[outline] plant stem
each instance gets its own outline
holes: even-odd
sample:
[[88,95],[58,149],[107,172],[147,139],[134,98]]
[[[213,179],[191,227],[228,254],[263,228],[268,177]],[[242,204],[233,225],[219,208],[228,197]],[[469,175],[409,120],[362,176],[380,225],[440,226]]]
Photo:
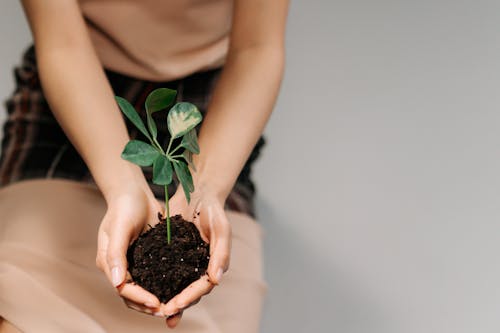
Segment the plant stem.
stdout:
[[165,154],[165,153],[162,148],[160,144],[158,142],[156,138],[154,138],[154,142],[152,142],[154,146],[155,145],[161,152],[161,153]]
[[171,242],[171,238],[170,221],[170,217],[168,199],[169,201],[168,192],[168,185],[165,185],[165,210],[166,214],[167,232],[167,241],[169,245]]
[[171,136],[166,152],[166,154],[169,155],[171,146],[173,142],[174,138],[172,137]]
[[172,152],[169,153],[172,154],[176,152],[176,151],[182,147],[180,144],[179,146],[177,146],[174,150],[173,148]]

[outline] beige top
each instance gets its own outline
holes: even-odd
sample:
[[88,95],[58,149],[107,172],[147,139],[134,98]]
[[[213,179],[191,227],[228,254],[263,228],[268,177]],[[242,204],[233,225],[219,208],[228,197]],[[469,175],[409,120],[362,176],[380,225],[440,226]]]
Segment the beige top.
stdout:
[[87,23],[92,41],[105,68],[138,78],[156,81],[166,81],[182,77],[198,71],[208,70],[223,65],[228,48],[233,0],[80,0],[81,8]]

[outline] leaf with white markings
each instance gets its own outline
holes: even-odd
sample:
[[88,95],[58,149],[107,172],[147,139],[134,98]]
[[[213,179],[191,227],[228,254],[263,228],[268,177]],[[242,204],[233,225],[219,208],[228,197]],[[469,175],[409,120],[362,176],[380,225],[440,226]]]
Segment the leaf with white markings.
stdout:
[[186,102],[182,102],[174,105],[170,110],[168,114],[167,119],[168,128],[170,133],[173,138],[177,138],[182,136],[194,128],[200,123],[202,119],[202,115],[195,105]]
[[[202,115],[195,105],[185,102],[175,104],[169,111],[167,115],[167,124],[170,135],[170,140],[166,148],[162,147],[158,141],[158,129],[153,117],[153,113],[166,109],[175,101],[177,91],[165,88],[159,88],[151,92],[146,99],[145,103],[147,128],[135,108],[126,100],[117,96],[115,98],[122,112],[142,134],[147,137],[151,144],[136,140],[129,141],[121,154],[122,158],[140,166],[152,166],[153,172],[153,184],[165,186],[165,206],[167,230],[167,240],[170,245],[170,221],[168,201],[168,186],[172,181],[175,173],[183,189],[187,202],[191,199],[190,195],[194,190],[193,179],[190,170],[196,171],[193,159],[193,154],[200,154],[200,148],[198,143],[196,127],[202,120]],[[184,148],[183,153],[179,155],[179,149]],[[183,137],[180,143],[175,139]],[[173,143],[179,144],[173,148]]]

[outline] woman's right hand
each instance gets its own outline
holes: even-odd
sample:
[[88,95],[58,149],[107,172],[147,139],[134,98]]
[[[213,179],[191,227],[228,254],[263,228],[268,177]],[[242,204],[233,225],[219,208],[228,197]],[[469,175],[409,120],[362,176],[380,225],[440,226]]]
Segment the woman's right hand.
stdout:
[[148,186],[132,181],[115,191],[116,194],[107,196],[108,209],[100,225],[98,233],[98,246],[96,260],[96,264],[106,275],[111,283],[117,290],[119,294],[124,300],[128,307],[138,311],[150,314],[158,313],[160,302],[157,297],[136,284],[127,281],[131,280],[127,270],[126,252],[130,243],[137,238],[148,224],[153,225],[158,222],[158,213],[163,211],[161,204],[156,199]]

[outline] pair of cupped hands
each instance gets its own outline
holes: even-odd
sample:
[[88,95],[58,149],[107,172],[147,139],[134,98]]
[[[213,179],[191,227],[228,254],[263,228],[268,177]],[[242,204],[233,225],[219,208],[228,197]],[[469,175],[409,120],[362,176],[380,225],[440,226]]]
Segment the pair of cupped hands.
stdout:
[[202,297],[210,292],[221,280],[223,273],[228,269],[231,243],[231,228],[224,211],[224,200],[209,189],[201,186],[195,187],[189,205],[180,186],[169,202],[170,216],[180,214],[187,220],[192,220],[200,232],[202,238],[210,244],[210,259],[207,271],[208,280],[205,276],[194,282],[165,304],[160,302],[158,298],[138,285],[130,282],[130,276],[127,270],[126,252],[128,247],[146,228],[148,224],[153,225],[158,223],[158,212],[163,212],[162,203],[157,200],[148,185],[139,186],[133,182],[120,189],[119,194],[107,200],[108,208],[99,228],[96,264],[105,274],[129,308],[152,315],[166,318],[167,327],[174,328],[181,319],[183,311],[190,306],[196,304]]

